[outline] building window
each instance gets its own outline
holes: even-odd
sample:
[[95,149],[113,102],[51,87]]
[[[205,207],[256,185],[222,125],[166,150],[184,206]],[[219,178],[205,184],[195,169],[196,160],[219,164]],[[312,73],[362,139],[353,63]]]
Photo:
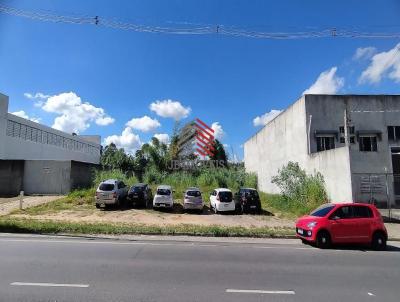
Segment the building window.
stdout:
[[360,151],[371,152],[377,152],[377,137],[375,136],[361,136],[363,137],[359,137],[359,145]]
[[340,137],[340,143],[345,144],[345,137]]
[[400,140],[400,126],[389,126],[387,127],[388,135],[388,139],[392,141],[396,141]]
[[350,138],[350,142],[351,144],[355,144],[355,136],[351,136]]
[[335,140],[333,136],[328,136],[324,137],[322,136],[316,138],[317,140],[317,150],[318,152],[327,150],[334,149],[335,147]]
[[[355,127],[353,126],[348,126],[348,133],[350,134],[354,134],[355,131]],[[346,133],[345,132],[344,126],[340,126],[339,128],[339,132],[342,134]]]

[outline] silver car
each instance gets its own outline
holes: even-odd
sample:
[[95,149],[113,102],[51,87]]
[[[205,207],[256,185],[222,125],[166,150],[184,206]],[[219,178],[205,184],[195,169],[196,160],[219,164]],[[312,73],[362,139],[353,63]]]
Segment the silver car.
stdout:
[[109,205],[114,205],[118,206],[126,199],[128,191],[128,187],[123,183],[125,182],[118,180],[114,179],[110,179],[104,181],[100,183],[96,191],[95,199],[96,203],[96,208],[105,207]]
[[194,187],[189,187],[184,193],[184,199],[183,206],[184,210],[194,210],[203,211],[204,203],[202,197],[201,191],[198,188]]

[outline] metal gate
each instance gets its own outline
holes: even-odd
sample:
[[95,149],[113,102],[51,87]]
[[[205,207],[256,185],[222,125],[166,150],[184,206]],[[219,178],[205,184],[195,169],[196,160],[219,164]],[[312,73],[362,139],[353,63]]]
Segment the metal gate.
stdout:
[[389,173],[352,173],[354,202],[358,202],[374,204],[378,208],[385,220],[390,221],[396,221],[400,222],[400,175]]

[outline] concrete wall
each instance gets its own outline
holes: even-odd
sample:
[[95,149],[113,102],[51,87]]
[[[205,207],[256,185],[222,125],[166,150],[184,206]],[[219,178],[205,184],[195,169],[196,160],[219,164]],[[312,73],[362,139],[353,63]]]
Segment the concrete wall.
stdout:
[[26,194],[66,194],[70,191],[71,185],[70,177],[71,171],[71,161],[41,161],[35,160],[31,161],[29,160],[25,161],[24,172],[23,188]]
[[24,161],[18,161],[0,160],[0,196],[16,196],[19,194],[23,187]]
[[8,97],[0,93],[0,159],[9,160],[49,160],[64,161],[71,160],[95,164],[99,164],[101,147],[100,142],[100,136],[90,135],[92,136],[82,136],[72,135],[19,117],[12,114],[8,113]]
[[[400,126],[400,96],[396,95],[306,95],[306,112],[307,116],[312,115],[311,132],[311,148],[312,152],[316,152],[316,141],[314,135],[315,130],[335,130],[339,132],[339,127],[344,125],[344,113],[346,109],[349,124],[355,128],[355,143],[349,145],[350,167],[351,171],[352,195],[351,200],[367,202],[371,200],[371,196],[379,202],[387,202],[386,185],[388,181],[389,197],[389,201],[394,205],[393,180],[392,171],[391,146],[400,146],[400,142],[394,143],[388,141],[387,126]],[[359,150],[359,143],[357,139],[357,131],[380,131],[382,134],[378,140],[378,152],[363,152]],[[375,188],[374,194],[366,193],[362,192],[361,187],[369,186],[366,177],[377,174],[368,181],[377,182],[381,189]],[[337,149],[346,145],[338,140],[335,143]],[[386,173],[389,174],[386,181]],[[342,163],[337,162],[338,166]]]
[[325,185],[329,200],[337,203],[344,202],[351,202],[353,199],[352,184],[351,186],[352,181],[350,169],[350,156],[348,147],[341,147],[339,148],[311,154],[303,167],[309,173],[314,173],[317,171],[321,173],[324,177]]
[[5,148],[5,144],[6,128],[7,123],[8,105],[8,97],[0,93],[0,159],[4,159]]
[[100,158],[100,146],[81,138],[45,126],[10,114],[8,114],[7,119],[9,121],[15,122],[40,132],[56,135],[61,138],[71,140],[69,141],[79,143],[91,149],[89,149],[78,151],[74,151],[72,145],[70,148],[21,138],[8,135],[5,136],[3,140],[5,144],[5,150],[3,154],[3,159],[38,160],[56,160],[61,161],[72,160],[91,163],[95,164],[99,164]]
[[[301,167],[308,173],[320,172],[324,177],[327,191],[329,199],[336,202],[344,202],[352,200],[352,193],[350,168],[349,149],[345,147],[312,154],[308,155],[308,122],[309,114],[306,114],[306,97],[302,96],[299,100],[289,107],[244,144],[244,158],[246,171],[256,173],[258,177],[258,184],[261,191],[272,193],[280,193],[279,188],[271,182],[272,177],[277,175],[279,169],[286,165],[289,161],[298,162]],[[312,124],[318,125],[323,124],[324,120],[319,118],[316,112]],[[313,141],[310,141],[311,149],[313,149]]]
[[275,185],[271,183],[271,179],[283,165],[290,161],[299,162],[300,166],[305,166],[307,155],[307,139],[304,96],[270,122],[244,144],[244,159],[246,171],[256,173],[258,177],[258,184],[261,191],[272,193],[279,193],[279,188]]
[[71,164],[71,177],[70,175],[71,183],[71,190],[75,189],[84,188],[90,187],[92,185],[92,181],[94,174],[95,169],[99,166],[96,165],[72,161]]

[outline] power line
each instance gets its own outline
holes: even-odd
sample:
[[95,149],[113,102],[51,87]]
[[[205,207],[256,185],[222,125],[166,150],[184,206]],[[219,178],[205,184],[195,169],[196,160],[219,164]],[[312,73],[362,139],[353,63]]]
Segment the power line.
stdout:
[[178,27],[167,27],[151,26],[126,22],[117,20],[104,18],[97,15],[93,16],[71,16],[41,11],[32,11],[19,9],[7,6],[0,5],[0,13],[36,20],[47,22],[65,23],[74,24],[85,24],[137,32],[166,34],[181,35],[220,35],[236,37],[240,37],[262,39],[301,39],[324,38],[332,37],[335,38],[366,38],[377,39],[375,38],[385,39],[400,38],[400,32],[393,32],[389,33],[381,32],[368,32],[353,30],[333,28],[328,28],[320,30],[308,31],[286,32],[276,32],[254,31],[220,25],[210,25]]

